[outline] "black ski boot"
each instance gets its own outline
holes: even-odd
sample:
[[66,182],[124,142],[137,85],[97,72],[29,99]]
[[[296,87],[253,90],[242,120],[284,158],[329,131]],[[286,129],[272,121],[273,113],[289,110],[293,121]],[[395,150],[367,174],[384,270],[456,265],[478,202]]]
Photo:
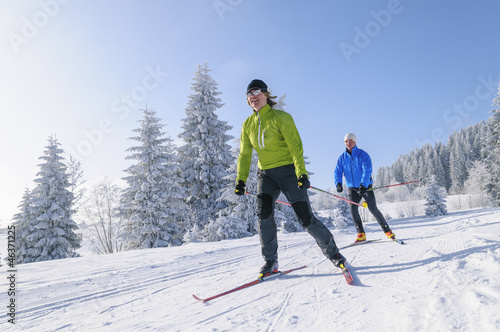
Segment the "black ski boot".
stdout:
[[268,260],[261,268],[260,272],[261,276],[265,276],[269,274],[278,272],[278,261],[276,260]]
[[339,251],[338,253],[334,255],[334,256],[331,260],[335,266],[340,268],[341,266],[341,265],[345,264],[346,260],[346,259]]

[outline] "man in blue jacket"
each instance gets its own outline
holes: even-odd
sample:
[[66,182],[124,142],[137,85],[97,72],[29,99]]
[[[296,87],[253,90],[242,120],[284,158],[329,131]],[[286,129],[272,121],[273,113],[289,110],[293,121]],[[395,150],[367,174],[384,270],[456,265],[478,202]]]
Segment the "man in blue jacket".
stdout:
[[[342,180],[342,176],[344,176],[348,190],[348,198],[358,204],[364,197],[370,211],[380,225],[387,236],[391,239],[395,240],[395,235],[391,230],[384,217],[377,207],[374,192],[371,190],[373,182],[372,175],[372,164],[370,156],[364,150],[360,149],[356,146],[356,136],[352,133],[347,133],[344,139],[346,150],[338,159],[334,174],[337,192],[343,192]],[[350,204],[350,208],[354,223],[358,233],[356,242],[366,241],[366,236],[358,209],[359,205]]]

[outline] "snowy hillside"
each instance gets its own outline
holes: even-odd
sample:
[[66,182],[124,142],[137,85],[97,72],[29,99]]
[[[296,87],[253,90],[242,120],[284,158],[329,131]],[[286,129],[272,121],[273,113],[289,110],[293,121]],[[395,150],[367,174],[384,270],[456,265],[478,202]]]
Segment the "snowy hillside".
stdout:
[[[388,241],[370,243],[341,250],[348,259],[355,282],[354,286],[347,285],[340,272],[322,254],[312,238],[306,233],[279,234],[280,264],[283,270],[307,264],[306,268],[205,303],[198,302],[192,296],[208,297],[250,281],[255,278],[262,263],[258,237],[212,243],[195,243],[173,248],[139,250],[110,255],[95,256],[18,265],[16,325],[8,324],[5,314],[0,322],[0,331],[287,331],[500,331],[500,208],[454,212],[445,217],[393,219],[389,222],[397,236],[408,243],[404,246]],[[352,229],[332,231],[339,247],[354,241],[355,233]],[[377,224],[369,223],[366,227],[369,240],[385,236]],[[3,265],[1,306],[6,307],[6,273]],[[2,242],[2,258],[6,246]]]

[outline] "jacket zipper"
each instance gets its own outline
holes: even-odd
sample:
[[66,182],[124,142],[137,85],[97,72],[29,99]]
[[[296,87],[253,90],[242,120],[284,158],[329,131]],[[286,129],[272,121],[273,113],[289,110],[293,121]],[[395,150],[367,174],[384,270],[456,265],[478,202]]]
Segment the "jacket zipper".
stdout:
[[265,147],[264,137],[265,130],[264,130],[261,135],[261,119],[258,112],[255,114],[257,114],[259,122],[258,140],[258,142],[260,149],[264,149]]

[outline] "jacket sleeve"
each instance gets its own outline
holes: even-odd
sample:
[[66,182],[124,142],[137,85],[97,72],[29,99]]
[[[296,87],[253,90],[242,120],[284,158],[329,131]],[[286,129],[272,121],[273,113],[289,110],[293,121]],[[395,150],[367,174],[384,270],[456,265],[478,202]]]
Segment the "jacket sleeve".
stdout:
[[282,135],[288,147],[293,160],[295,166],[295,170],[297,178],[304,174],[308,175],[305,166],[303,155],[303,147],[302,142],[300,136],[293,119],[291,115],[287,113],[283,113],[280,129]]
[[342,185],[342,178],[344,170],[343,169],[343,153],[338,159],[335,170],[334,171],[334,181],[335,181],[334,185],[338,184],[336,183],[341,183]]
[[246,130],[245,122],[243,126],[240,141],[240,150],[238,159],[237,164],[237,172],[236,183],[240,180],[247,181],[249,174],[251,163],[253,148],[250,141],[248,134]]
[[361,180],[361,184],[366,187],[370,186],[372,171],[372,164],[371,159],[368,153],[364,152],[361,156],[362,173]]

